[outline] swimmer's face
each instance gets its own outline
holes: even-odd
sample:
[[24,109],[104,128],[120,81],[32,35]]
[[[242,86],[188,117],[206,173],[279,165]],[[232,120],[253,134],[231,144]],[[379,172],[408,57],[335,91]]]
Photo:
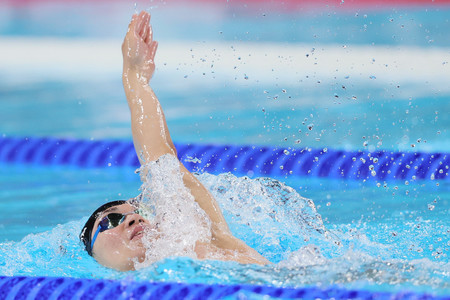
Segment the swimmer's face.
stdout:
[[103,211],[97,218],[94,224],[92,238],[99,225],[100,221],[110,213],[117,213],[126,215],[124,221],[116,227],[100,232],[98,234],[92,249],[93,257],[101,264],[107,267],[122,271],[135,270],[134,266],[135,262],[143,262],[145,258],[145,248],[142,241],[144,230],[148,230],[151,226],[148,220],[135,212],[136,208],[126,202],[125,204],[114,206]]

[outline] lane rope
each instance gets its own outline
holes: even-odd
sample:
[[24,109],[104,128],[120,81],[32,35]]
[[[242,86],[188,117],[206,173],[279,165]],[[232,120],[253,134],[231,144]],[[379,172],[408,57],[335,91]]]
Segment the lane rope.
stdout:
[[[449,180],[450,153],[399,152],[383,150],[373,152],[363,151],[347,151],[327,148],[321,149],[310,148],[296,149],[273,148],[264,146],[232,145],[176,144],[179,158],[189,170],[215,174],[229,172],[239,175],[280,177],[293,176],[325,177],[341,179],[386,181],[395,180]],[[67,165],[82,168],[131,167],[139,168],[139,162],[131,141],[109,140],[85,140],[32,137],[28,138],[10,137],[1,137],[0,142],[0,163],[40,165],[44,166]]]
[[251,285],[194,284],[162,282],[144,282],[124,280],[82,279],[66,277],[12,277],[0,276],[0,299],[106,299],[110,300],[117,299],[212,299],[252,299],[266,297],[281,299],[401,299],[449,299],[444,296],[437,296],[429,294],[420,294],[412,292],[398,292],[394,293],[377,291],[377,292],[363,290],[347,289],[335,286],[324,288],[315,287],[285,288]]

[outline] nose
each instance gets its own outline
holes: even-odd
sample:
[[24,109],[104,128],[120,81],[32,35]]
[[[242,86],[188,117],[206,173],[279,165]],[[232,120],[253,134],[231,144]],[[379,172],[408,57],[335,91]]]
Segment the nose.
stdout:
[[135,224],[144,223],[145,221],[145,220],[141,215],[134,213],[127,215],[125,220],[124,222],[128,228]]

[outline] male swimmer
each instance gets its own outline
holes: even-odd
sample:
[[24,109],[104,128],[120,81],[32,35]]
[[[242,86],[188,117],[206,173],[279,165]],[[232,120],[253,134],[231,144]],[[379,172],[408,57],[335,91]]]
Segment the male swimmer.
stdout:
[[[177,153],[170,136],[161,106],[149,83],[155,69],[154,59],[158,44],[153,39],[152,29],[149,24],[150,14],[142,11],[139,15],[133,15],[122,46],[123,62],[123,84],[131,115],[132,135],[136,152],[142,165],[155,161],[163,155],[172,155],[177,158]],[[145,261],[146,251],[152,251],[145,248],[143,241],[143,235],[152,230],[158,230],[158,225],[139,214],[139,201],[127,201],[119,200],[104,204],[91,215],[81,232],[80,237],[88,253],[104,266],[122,271],[135,270],[135,264]],[[179,160],[179,168],[183,175],[183,182],[190,192],[201,209],[205,212],[211,223],[211,238],[208,242],[202,241],[196,241],[194,250],[198,259],[217,259],[227,261],[234,261],[247,264],[266,264],[270,262],[232,234],[215,199],[196,177],[191,174]]]

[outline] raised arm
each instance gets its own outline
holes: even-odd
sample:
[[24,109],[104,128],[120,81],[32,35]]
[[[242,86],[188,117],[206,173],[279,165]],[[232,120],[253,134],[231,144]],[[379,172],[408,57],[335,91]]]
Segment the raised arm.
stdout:
[[[152,30],[149,25],[150,15],[144,11],[138,15],[134,15],[130,24],[122,47],[123,57],[123,83],[131,115],[132,132],[135,149],[141,164],[156,160],[161,156],[165,154],[177,155],[176,150],[170,136],[163,111],[159,102],[149,83],[155,69],[154,59],[157,47],[157,42],[153,41]],[[200,206],[208,215],[211,219],[214,231],[229,233],[229,229],[217,203],[207,189],[180,162],[180,170],[184,173],[183,180]]]
[[[170,136],[163,111],[159,102],[149,83],[155,69],[154,59],[158,43],[153,40],[152,29],[149,25],[150,15],[144,11],[138,15],[134,15],[130,24],[122,46],[123,58],[123,83],[131,115],[132,132],[135,149],[141,164],[156,160],[164,154],[171,154],[177,157],[177,153]],[[239,252],[242,257],[239,262],[266,264],[268,261],[243,242],[232,235],[217,202],[199,180],[188,171],[180,161],[180,170],[183,174],[183,182],[190,191],[195,200],[210,218],[212,227],[212,243],[225,251]]]
[[166,123],[164,113],[156,96],[149,85],[149,81],[153,75],[155,68],[154,59],[158,43],[152,39],[152,30],[149,25],[150,15],[142,11],[139,15],[133,15],[132,19],[122,46],[123,60],[123,82],[124,88],[131,114],[131,122],[134,145],[141,164],[158,159],[162,155],[168,153],[176,155],[176,151],[171,139]]

